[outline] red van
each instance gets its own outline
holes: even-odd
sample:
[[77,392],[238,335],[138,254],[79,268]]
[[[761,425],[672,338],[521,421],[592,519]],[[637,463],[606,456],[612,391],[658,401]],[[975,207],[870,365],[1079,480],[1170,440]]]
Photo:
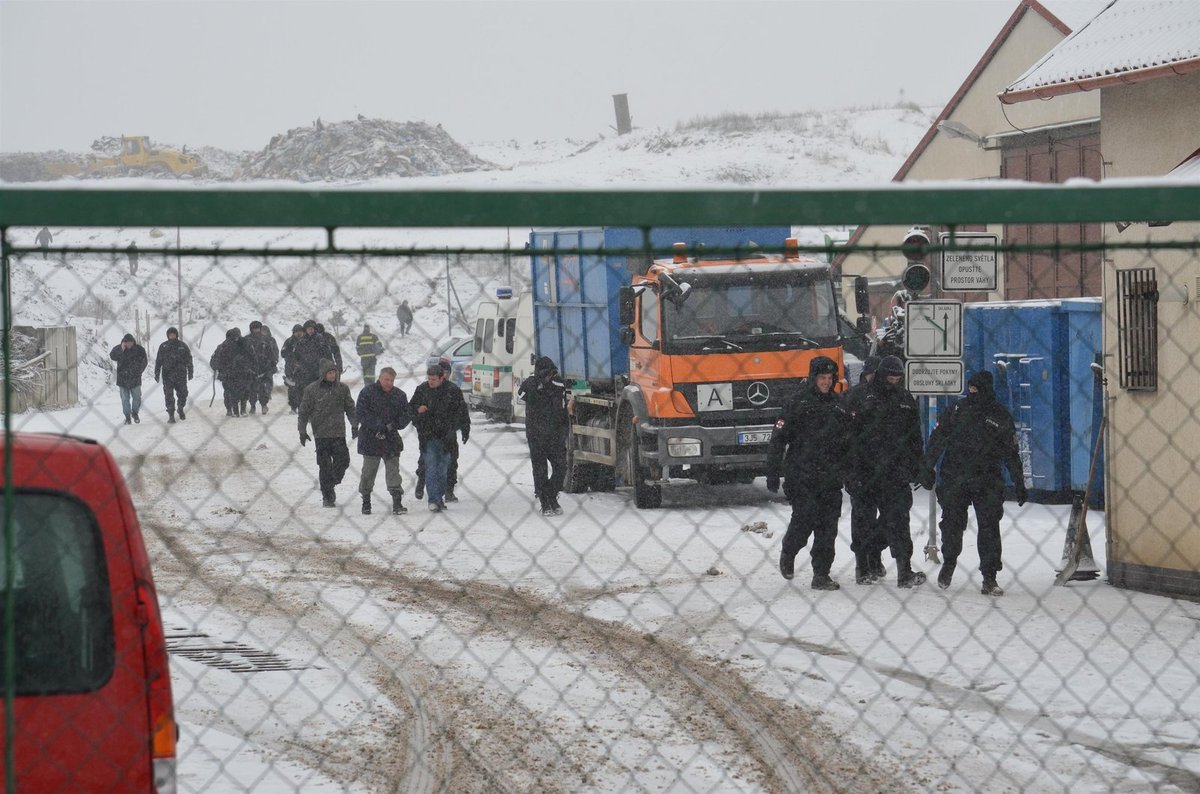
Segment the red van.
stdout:
[[[0,468],[0,583],[7,585],[0,597],[0,694],[6,696],[0,703],[0,771],[9,789],[32,792],[174,792],[176,788],[176,727],[164,634],[154,585],[139,523],[126,484],[110,452],[97,442],[68,436],[33,433],[0,434],[0,461],[11,466]],[[7,648],[15,649],[10,666]]]

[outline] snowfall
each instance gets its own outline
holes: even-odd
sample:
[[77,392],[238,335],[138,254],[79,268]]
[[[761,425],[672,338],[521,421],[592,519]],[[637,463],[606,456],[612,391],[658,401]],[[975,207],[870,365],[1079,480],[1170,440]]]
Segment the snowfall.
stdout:
[[[362,262],[351,256],[318,262],[234,257],[216,263],[172,256],[177,230],[53,228],[54,246],[112,247],[114,255],[23,255],[14,261],[13,305],[16,325],[74,325],[78,333],[80,403],[72,408],[15,415],[14,429],[82,434],[108,444],[129,481],[152,559],[171,652],[181,791],[797,791],[801,790],[1080,791],[1200,791],[1200,604],[1115,589],[1102,578],[1055,587],[1070,506],[1005,504],[1003,598],[981,596],[972,521],[953,586],[936,587],[937,564],[926,559],[929,493],[917,490],[912,515],[914,563],[931,581],[911,591],[897,589],[892,559],[887,582],[855,585],[845,499],[833,572],[841,591],[813,592],[806,549],[793,582],[780,578],[776,563],[790,508],[762,485],[670,485],[661,510],[634,509],[628,490],[562,496],[564,516],[545,518],[535,508],[523,429],[473,416],[473,430],[461,452],[459,501],[434,514],[411,495],[417,438],[409,428],[401,461],[410,513],[392,517],[380,475],[374,515],[359,514],[357,454],[332,509],[321,508],[312,449],[302,447],[279,380],[268,414],[226,419],[207,362],[227,328],[262,319],[281,343],[294,323],[344,312],[339,331],[351,392],[363,386],[351,337],[370,322],[410,395],[435,344],[470,327],[446,306],[471,308],[498,286],[523,279],[492,258],[452,259],[448,294],[446,258]],[[469,148],[505,169],[415,181],[423,186],[714,184],[727,163],[769,175],[788,134],[772,131],[656,149],[653,131],[594,146],[507,143]],[[197,364],[186,421],[168,426],[161,391],[146,373],[140,425],[124,426],[107,351],[136,326],[151,358],[177,314],[177,289],[183,290],[184,334]],[[849,176],[817,141],[818,158],[789,166],[779,181],[886,183],[931,119],[871,119],[870,145]],[[521,246],[526,230],[339,231],[341,246]],[[181,229],[182,247],[313,246],[323,231]],[[1103,512],[1086,515],[1096,564],[1105,570]],[[418,309],[413,335],[399,337],[393,311],[403,297]],[[122,250],[135,239],[143,251],[139,276],[130,277]],[[15,229],[9,239],[30,246],[37,229]]]

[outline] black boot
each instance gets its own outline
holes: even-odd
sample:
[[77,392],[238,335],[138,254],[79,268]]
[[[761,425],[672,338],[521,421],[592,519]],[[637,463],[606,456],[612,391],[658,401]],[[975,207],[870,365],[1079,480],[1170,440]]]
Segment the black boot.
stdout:
[[372,511],[371,496],[368,492],[367,494],[362,494],[362,502],[361,513],[364,515],[370,515]]
[[909,563],[898,563],[898,576],[897,583],[900,588],[912,588],[925,582],[927,577],[924,573],[919,571],[914,572]]
[[539,499],[540,503],[541,511],[542,516],[551,516],[555,515],[553,508],[549,499],[544,497]]
[[249,408],[249,413],[251,414],[255,414],[256,412],[257,407],[255,403],[250,403]]
[[400,490],[390,491],[392,498],[392,515],[402,515],[408,512],[402,503],[402,499],[403,491]]
[[855,582],[859,585],[868,585],[876,583],[877,580],[872,571],[867,555],[856,554]]
[[840,589],[840,585],[827,574],[815,574],[811,584],[812,590],[833,591]]
[[946,562],[942,565],[937,578],[938,586],[942,589],[948,589],[951,584],[956,567],[955,563]]
[[457,502],[458,500],[455,494],[453,484],[447,488],[444,498],[444,501],[449,502]]
[[322,491],[323,506],[330,508],[335,507],[336,503],[334,490],[331,488],[323,488]]
[[794,578],[794,565],[795,555],[790,555],[784,552],[781,552],[779,563],[780,572],[784,579],[790,580]]
[[176,423],[175,415],[173,411],[168,411],[168,423],[171,424]]
[[996,597],[1004,596],[1004,591],[997,583],[995,575],[985,575],[980,593]]
[[877,582],[886,579],[886,570],[883,563],[881,554],[875,554],[870,556],[868,563],[868,570]]
[[268,412],[268,408],[266,404],[264,402],[261,407],[261,413],[265,416]]
[[178,417],[181,421],[187,419],[184,411],[184,406],[181,404],[178,408]]
[[418,500],[424,499],[425,481],[423,476],[418,476],[415,489],[415,498]]

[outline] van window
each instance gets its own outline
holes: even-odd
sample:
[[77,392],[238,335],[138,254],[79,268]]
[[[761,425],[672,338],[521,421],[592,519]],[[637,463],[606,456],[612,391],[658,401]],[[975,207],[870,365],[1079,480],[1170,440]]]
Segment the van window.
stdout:
[[506,328],[505,339],[505,349],[506,353],[511,354],[514,352],[514,343],[516,320],[515,318],[510,318],[505,321]]
[[474,349],[478,350],[482,349],[484,330],[485,322],[482,318],[477,321],[475,332],[474,345]]
[[456,349],[453,354],[454,357],[471,357],[474,352],[474,344],[473,340],[468,340]]
[[487,320],[483,339],[483,351],[486,353],[491,353],[493,349],[494,321],[495,320],[489,319]]
[[[81,503],[63,494],[17,491],[14,500],[13,523],[15,557],[13,589],[15,642],[15,692],[16,696],[88,692],[102,687],[113,674],[115,646],[111,599],[102,542],[93,513]],[[0,582],[4,576],[3,544],[0,544]],[[0,667],[8,662],[0,642]]]

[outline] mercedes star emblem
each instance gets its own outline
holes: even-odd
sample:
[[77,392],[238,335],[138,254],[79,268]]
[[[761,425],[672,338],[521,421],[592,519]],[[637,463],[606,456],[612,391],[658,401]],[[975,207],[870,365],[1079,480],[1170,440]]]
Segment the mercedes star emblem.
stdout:
[[769,398],[769,388],[764,382],[756,381],[749,385],[747,389],[747,397],[751,404],[758,406],[765,404]]

